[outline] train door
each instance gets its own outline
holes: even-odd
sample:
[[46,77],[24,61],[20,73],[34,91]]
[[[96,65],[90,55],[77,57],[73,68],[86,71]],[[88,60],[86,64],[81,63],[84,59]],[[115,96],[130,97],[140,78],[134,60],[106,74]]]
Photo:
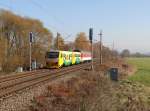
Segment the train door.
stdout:
[[62,67],[64,63],[64,61],[63,58],[64,60],[63,56],[63,52],[61,51],[59,51],[59,67]]
[[75,52],[72,52],[72,64],[75,64],[76,59],[75,54]]

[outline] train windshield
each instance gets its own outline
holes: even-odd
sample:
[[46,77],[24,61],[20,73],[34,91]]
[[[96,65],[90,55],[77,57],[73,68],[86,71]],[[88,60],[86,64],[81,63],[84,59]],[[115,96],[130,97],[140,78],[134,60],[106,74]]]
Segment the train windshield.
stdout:
[[59,52],[47,52],[47,58],[58,58],[59,56]]

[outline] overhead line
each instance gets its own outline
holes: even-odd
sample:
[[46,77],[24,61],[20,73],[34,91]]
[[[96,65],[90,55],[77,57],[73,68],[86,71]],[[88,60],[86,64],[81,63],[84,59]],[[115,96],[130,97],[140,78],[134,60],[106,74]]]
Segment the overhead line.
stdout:
[[[32,0],[30,1],[34,3],[38,6],[40,7],[38,8],[42,8],[40,9],[44,10],[44,12],[48,10],[36,1]],[[53,15],[49,15],[55,19],[53,20],[57,19],[57,23],[58,22],[62,25],[64,25],[64,22],[63,22],[54,15],[52,16]],[[48,12],[47,11],[47,13],[48,13]]]
[[8,8],[10,10],[11,9],[10,6],[2,3],[0,3],[0,6],[3,6],[1,7],[0,8]]
[[[33,0],[31,0],[32,3],[41,9],[45,12],[47,12],[46,8],[45,8],[40,4],[37,2]],[[55,18],[53,19],[57,19],[57,23],[58,22],[60,23],[58,24],[64,25],[64,23],[60,22],[59,21],[61,20],[58,20],[58,18],[54,16],[48,14],[49,16]],[[70,35],[72,35],[64,32],[65,35],[66,33],[67,37],[64,39],[68,38],[67,39],[71,37]],[[56,27],[55,29],[57,29]],[[58,31],[59,33],[59,30]]]

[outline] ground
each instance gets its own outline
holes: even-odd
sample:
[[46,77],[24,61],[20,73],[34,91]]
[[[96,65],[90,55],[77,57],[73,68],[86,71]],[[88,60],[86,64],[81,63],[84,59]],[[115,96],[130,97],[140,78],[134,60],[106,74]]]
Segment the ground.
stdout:
[[[150,90],[149,90],[143,85],[139,83],[135,83],[131,81],[127,80],[122,80],[117,82],[115,81],[111,81],[108,75],[104,72],[100,70],[102,66],[98,66],[95,71],[86,71],[82,72],[80,76],[72,78],[70,80],[59,82],[61,83],[53,84],[48,86],[47,89],[44,94],[35,97],[30,106],[30,110],[33,111],[149,111],[150,109]],[[103,66],[104,70],[107,66],[105,67]]]
[[128,77],[128,79],[134,82],[138,82],[143,84],[147,86],[150,86],[150,58],[128,58],[127,60],[129,64],[130,64],[136,67],[137,69],[137,71],[132,75]]
[[[129,65],[126,63],[122,61],[116,62],[116,61],[112,63],[110,62],[106,64],[94,66],[94,71],[89,70],[85,70],[76,72],[78,76],[74,76],[73,72],[72,74],[69,78],[65,79],[63,78],[54,82],[47,83],[43,88],[40,87],[34,91],[32,89],[31,92],[27,90],[27,95],[24,91],[25,94],[17,95],[20,97],[28,97],[28,99],[24,101],[22,101],[22,105],[21,106],[25,106],[25,109],[29,109],[27,110],[21,110],[24,111],[150,111],[150,90],[148,86],[143,85],[146,78],[142,82],[137,79],[138,78],[140,79],[141,76],[146,76],[148,79],[149,75],[148,68],[150,63],[150,58],[129,58],[128,61]],[[119,75],[126,74],[121,80],[117,81],[111,81],[110,78],[108,71],[111,67],[118,67],[119,69]],[[9,105],[7,101],[7,99],[5,105],[6,106],[2,105],[5,109],[6,108],[7,104]],[[137,70],[135,74],[133,74],[134,70],[137,66]],[[143,71],[145,75],[140,74],[141,69]],[[17,111],[15,110],[9,109],[8,111]],[[128,78],[128,73],[131,73]],[[38,94],[35,94],[35,92],[39,92]],[[39,88],[40,89],[42,93],[40,93]],[[15,106],[10,102],[13,106],[11,108]],[[16,108],[19,108],[19,106],[16,106]],[[13,100],[15,99],[11,98],[9,98]],[[4,109],[0,109],[3,111]],[[24,104],[27,103],[29,104]]]

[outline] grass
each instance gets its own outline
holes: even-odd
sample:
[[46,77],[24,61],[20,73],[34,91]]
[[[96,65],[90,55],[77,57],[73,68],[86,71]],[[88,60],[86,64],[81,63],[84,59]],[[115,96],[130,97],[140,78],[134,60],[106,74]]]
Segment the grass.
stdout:
[[130,80],[135,82],[139,82],[147,86],[150,86],[150,58],[128,58],[127,60],[129,64],[131,64],[137,67],[137,72],[133,75],[128,78]]
[[94,72],[90,71],[86,71],[84,72],[80,72],[80,76],[78,76],[55,83],[50,84],[45,90],[44,93],[39,96],[34,97],[34,98],[31,102],[29,109],[31,109],[28,111],[150,111],[150,90],[147,90],[147,87],[143,86],[143,85],[126,80],[121,81],[116,83],[112,82],[108,77],[103,75],[103,73],[99,71]]

